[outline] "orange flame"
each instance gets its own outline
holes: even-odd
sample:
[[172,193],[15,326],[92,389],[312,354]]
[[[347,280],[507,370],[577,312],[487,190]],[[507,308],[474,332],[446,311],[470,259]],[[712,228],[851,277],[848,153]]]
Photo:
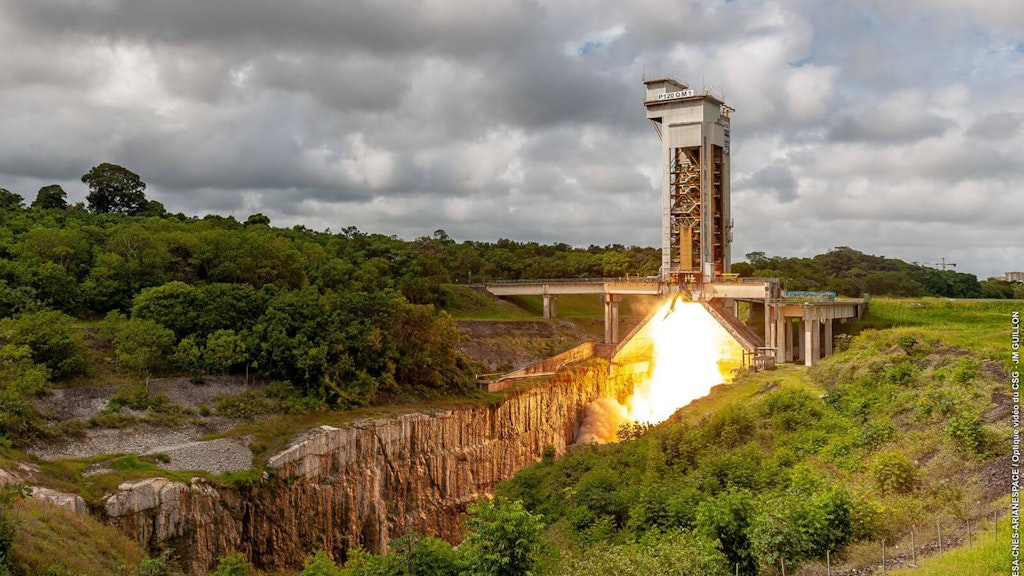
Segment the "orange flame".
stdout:
[[616,433],[620,424],[630,422],[649,424],[660,423],[694,400],[707,395],[713,387],[726,381],[731,377],[731,371],[742,364],[742,346],[697,302],[666,302],[651,321],[654,340],[653,368],[649,378],[638,385],[624,407],[609,399],[599,400],[590,406],[579,436],[579,442],[608,442],[617,440]]

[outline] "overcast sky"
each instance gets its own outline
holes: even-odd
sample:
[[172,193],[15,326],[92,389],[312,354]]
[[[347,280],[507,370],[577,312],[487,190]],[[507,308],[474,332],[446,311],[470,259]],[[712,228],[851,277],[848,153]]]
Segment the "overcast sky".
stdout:
[[645,117],[641,76],[669,75],[720,94],[737,110],[732,116],[734,259],[756,249],[772,255],[813,255],[841,245],[927,264],[944,258],[982,277],[1024,268],[1024,3],[1017,0],[794,0],[790,2],[677,0],[483,0],[0,0],[0,185],[33,200],[40,185],[60,183],[74,202],[86,197],[80,176],[100,162],[118,163],[142,175],[149,197],[185,214],[267,214],[275,225],[337,230],[347,226],[411,239],[444,228],[455,240],[507,238],[548,242],[656,245],[660,242],[659,140]]

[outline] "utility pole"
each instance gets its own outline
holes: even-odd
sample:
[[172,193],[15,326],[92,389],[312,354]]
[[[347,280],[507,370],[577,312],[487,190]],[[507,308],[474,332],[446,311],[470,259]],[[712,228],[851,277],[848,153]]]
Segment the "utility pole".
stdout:
[[944,272],[947,267],[956,267],[957,265],[956,263],[952,263],[946,262],[944,256],[940,262],[931,264],[933,265],[941,267]]

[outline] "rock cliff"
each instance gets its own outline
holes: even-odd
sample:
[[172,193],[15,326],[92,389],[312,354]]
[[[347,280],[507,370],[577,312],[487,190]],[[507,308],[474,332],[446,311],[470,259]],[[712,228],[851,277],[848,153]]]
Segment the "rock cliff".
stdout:
[[322,426],[269,460],[269,472],[261,481],[242,487],[223,487],[196,478],[187,484],[159,478],[124,484],[105,503],[106,520],[152,550],[171,548],[191,574],[205,574],[217,557],[233,551],[241,551],[260,568],[274,569],[299,567],[311,548],[330,549],[338,559],[355,546],[378,551],[409,529],[455,541],[461,537],[461,517],[470,501],[492,493],[496,484],[538,459],[549,444],[560,454],[572,443],[587,404],[598,398],[623,395],[609,380],[607,364],[597,362],[554,376],[546,382],[509,393],[500,404],[353,422],[342,428]]

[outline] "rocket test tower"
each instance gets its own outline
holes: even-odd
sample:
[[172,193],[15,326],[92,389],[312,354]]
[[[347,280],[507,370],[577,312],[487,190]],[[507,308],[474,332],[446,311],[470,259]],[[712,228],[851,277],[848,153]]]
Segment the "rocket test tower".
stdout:
[[730,108],[719,98],[709,93],[696,92],[683,83],[667,76],[645,80],[647,117],[653,124],[662,142],[662,280],[675,283],[700,284],[713,281],[729,271],[732,220],[730,214]]

